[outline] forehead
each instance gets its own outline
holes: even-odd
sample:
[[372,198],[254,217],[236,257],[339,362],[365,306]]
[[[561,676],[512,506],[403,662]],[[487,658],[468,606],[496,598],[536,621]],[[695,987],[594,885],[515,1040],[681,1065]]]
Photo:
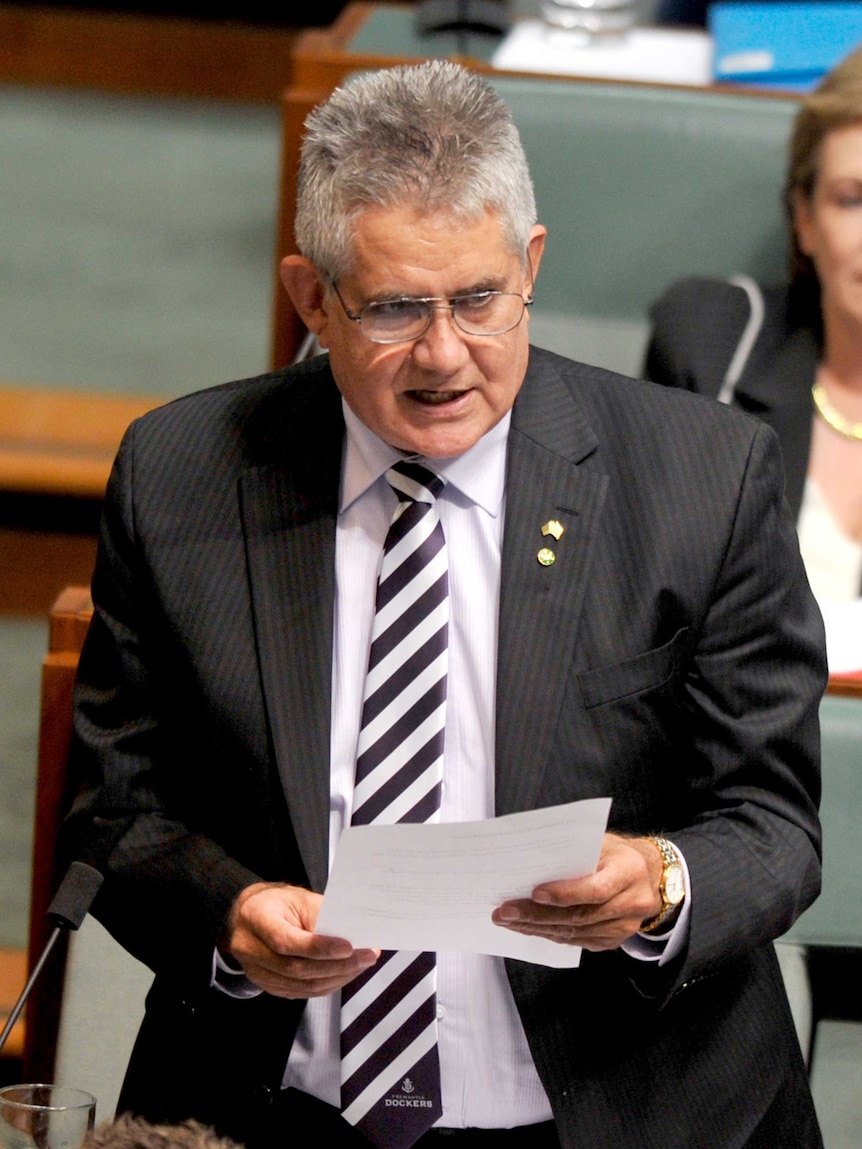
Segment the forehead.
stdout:
[[413,206],[367,207],[354,220],[351,269],[344,282],[348,281],[368,299],[394,294],[427,295],[450,295],[473,287],[503,285],[509,282],[520,266],[520,260],[507,245],[500,220],[496,213],[488,211],[478,219],[464,220],[444,212],[422,213]]
[[818,170],[820,174],[839,178],[844,175],[862,179],[862,122],[852,124],[831,130],[823,139],[818,158]]

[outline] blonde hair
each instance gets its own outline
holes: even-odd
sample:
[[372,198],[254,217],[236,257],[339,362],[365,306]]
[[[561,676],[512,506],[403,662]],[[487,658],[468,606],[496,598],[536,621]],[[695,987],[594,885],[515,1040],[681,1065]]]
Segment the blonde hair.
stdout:
[[800,249],[794,221],[795,206],[799,199],[810,200],[815,190],[823,141],[828,134],[836,129],[862,123],[862,48],[858,48],[841,61],[804,100],[794,122],[790,143],[788,168],[785,189],[785,208],[788,219],[791,255],[790,275],[792,285],[816,288],[817,278],[812,260]]

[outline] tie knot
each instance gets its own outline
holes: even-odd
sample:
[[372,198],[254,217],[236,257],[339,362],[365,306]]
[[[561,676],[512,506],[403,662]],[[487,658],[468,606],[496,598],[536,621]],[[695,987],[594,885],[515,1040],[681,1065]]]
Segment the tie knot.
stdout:
[[386,479],[401,501],[433,503],[444,488],[446,482],[430,470],[417,462],[402,460],[393,465],[386,473]]

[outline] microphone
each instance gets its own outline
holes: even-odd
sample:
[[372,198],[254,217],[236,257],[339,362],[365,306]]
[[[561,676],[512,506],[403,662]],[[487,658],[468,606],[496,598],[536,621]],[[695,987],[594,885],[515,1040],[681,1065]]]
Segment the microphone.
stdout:
[[56,927],[77,930],[82,923],[103,881],[103,874],[90,864],[73,860],[46,912],[54,922]]
[[0,1037],[1,1052],[62,930],[77,930],[86,916],[103,880],[103,875],[91,865],[78,861],[72,861],[47,911],[48,916],[55,925],[37,963],[7,1020]]

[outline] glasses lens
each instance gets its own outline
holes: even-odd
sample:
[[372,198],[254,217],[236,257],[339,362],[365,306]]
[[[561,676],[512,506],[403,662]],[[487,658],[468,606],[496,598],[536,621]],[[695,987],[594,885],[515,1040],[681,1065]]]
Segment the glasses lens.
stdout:
[[406,341],[421,335],[427,325],[431,308],[429,304],[418,300],[404,299],[398,300],[377,302],[366,305],[361,314],[361,326],[364,333],[371,340],[382,343],[391,342]]
[[522,319],[525,307],[524,301],[519,294],[490,291],[460,296],[447,303],[443,300],[412,299],[408,298],[368,303],[360,312],[360,324],[366,337],[377,343],[391,343],[404,342],[421,337],[428,328],[434,309],[451,309],[455,322],[460,330],[467,334],[482,336],[502,334],[516,327]]
[[518,325],[524,313],[524,302],[521,296],[513,293],[483,292],[457,298],[453,303],[453,313],[457,324],[464,333],[479,335],[489,335],[502,334]]

